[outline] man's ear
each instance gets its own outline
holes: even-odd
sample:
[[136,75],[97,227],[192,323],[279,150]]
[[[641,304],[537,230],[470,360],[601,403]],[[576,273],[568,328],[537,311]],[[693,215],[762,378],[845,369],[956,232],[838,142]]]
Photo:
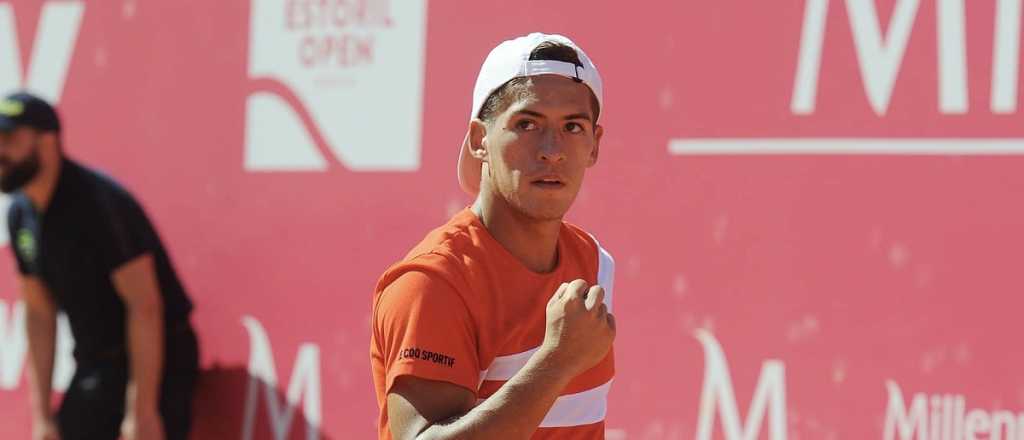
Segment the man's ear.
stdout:
[[52,154],[58,157],[61,155],[60,136],[57,132],[46,132],[41,134],[40,138],[41,140],[40,144],[44,150],[43,154]]
[[596,125],[594,135],[594,145],[590,155],[588,167],[592,166],[596,164],[598,160],[600,148],[600,142],[603,135],[603,126],[599,125]]
[[486,139],[487,133],[487,124],[482,120],[474,118],[470,123],[468,129],[468,134],[467,138],[469,143],[469,150],[471,155],[475,158],[482,161],[486,161],[487,159]]
[[46,132],[41,134],[41,138],[45,144],[50,145],[55,145],[55,146],[59,144],[59,135],[54,132]]

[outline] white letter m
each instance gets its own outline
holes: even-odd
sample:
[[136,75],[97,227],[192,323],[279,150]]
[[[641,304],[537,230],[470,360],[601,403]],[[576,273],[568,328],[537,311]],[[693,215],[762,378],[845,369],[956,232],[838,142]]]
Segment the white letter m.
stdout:
[[767,360],[763,363],[757,387],[753,396],[745,424],[741,425],[737,406],[727,362],[720,345],[711,333],[703,330],[698,330],[694,335],[702,343],[705,354],[705,371],[698,418],[696,440],[710,440],[713,429],[714,417],[716,409],[720,416],[726,440],[757,440],[766,409],[770,406],[769,435],[770,440],[785,440],[787,432],[786,415],[784,363],[777,360]]
[[249,440],[253,439],[253,431],[260,388],[263,390],[273,434],[274,440],[284,440],[288,437],[296,407],[302,404],[306,425],[306,438],[310,440],[318,438],[321,425],[321,391],[319,361],[319,351],[316,345],[307,342],[300,345],[287,391],[286,404],[283,409],[277,394],[278,379],[272,349],[263,327],[254,317],[244,316],[242,322],[250,336],[250,357],[248,367],[249,380],[244,411],[242,440]]

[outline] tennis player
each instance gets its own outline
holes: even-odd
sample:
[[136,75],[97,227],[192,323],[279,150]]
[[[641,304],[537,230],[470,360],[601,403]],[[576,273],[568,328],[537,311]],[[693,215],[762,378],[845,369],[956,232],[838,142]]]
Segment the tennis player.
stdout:
[[372,312],[371,368],[380,411],[378,432],[380,439],[603,439],[607,397],[614,374],[612,347],[616,323],[611,312],[613,260],[592,236],[579,227],[562,221],[582,186],[587,169],[597,164],[603,128],[598,123],[602,105],[602,80],[594,64],[580,48],[564,36],[535,33],[498,44],[484,61],[474,88],[471,118],[459,157],[458,174],[461,187],[476,198],[473,204],[433,231],[381,277],[376,287]]

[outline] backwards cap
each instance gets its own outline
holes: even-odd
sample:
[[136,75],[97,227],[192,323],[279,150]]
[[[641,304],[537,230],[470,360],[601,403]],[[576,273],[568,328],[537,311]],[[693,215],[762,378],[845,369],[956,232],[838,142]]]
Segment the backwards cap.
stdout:
[[[566,37],[554,34],[533,33],[503,42],[493,49],[484,61],[475,84],[470,119],[477,118],[483,105],[491,94],[513,78],[550,74],[559,75],[577,80],[590,88],[597,100],[599,109],[603,107],[602,80],[596,67],[584,51]],[[470,154],[468,132],[461,148],[457,171],[460,187],[474,197],[479,191],[482,163]],[[529,60],[531,52],[542,43],[551,41],[565,45],[575,50],[582,66],[567,62],[551,60]]]

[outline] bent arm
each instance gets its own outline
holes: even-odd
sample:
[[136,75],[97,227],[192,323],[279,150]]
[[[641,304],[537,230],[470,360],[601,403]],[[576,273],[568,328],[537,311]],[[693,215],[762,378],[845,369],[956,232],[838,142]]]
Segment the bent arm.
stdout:
[[520,439],[530,438],[570,379],[564,370],[559,368],[545,350],[539,350],[522,369],[493,395],[475,407],[474,394],[463,387],[444,382],[431,381],[410,376],[398,377],[388,396],[389,428],[396,439]]

